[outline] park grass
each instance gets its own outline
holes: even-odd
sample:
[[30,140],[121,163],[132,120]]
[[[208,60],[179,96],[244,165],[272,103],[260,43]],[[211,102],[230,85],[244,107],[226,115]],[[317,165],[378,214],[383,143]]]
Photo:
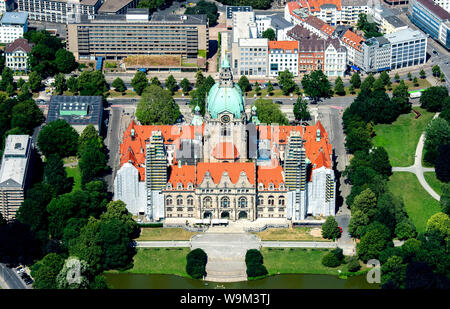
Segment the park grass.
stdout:
[[425,172],[424,175],[424,177],[427,182],[438,195],[442,195],[442,186],[443,182],[441,182],[438,178],[437,180],[436,173],[434,172]]
[[138,274],[172,274],[190,278],[189,277],[185,270],[186,264],[186,257],[190,250],[189,248],[138,248],[136,254],[133,259],[133,267],[124,272]]
[[291,229],[287,228],[271,228],[266,230],[262,232],[255,233],[261,240],[266,241],[332,241],[323,238],[314,236],[309,233],[313,229],[309,227],[296,227]]
[[376,135],[373,140],[374,145],[378,147],[384,147],[388,153],[390,162],[392,166],[400,167],[411,166],[414,162],[415,152],[420,136],[424,130],[426,125],[432,118],[434,114],[427,111],[421,108],[415,107],[413,108],[421,113],[421,115],[418,119],[414,119],[415,115],[413,112],[406,114],[400,115],[396,121],[391,124],[379,124],[375,126]]
[[72,190],[73,191],[78,189],[81,190],[81,174],[80,170],[78,166],[74,166],[76,167],[65,167],[66,173],[67,173],[67,177],[73,177],[74,181],[74,184]]
[[172,240],[183,241],[190,240],[190,238],[198,233],[186,231],[185,229],[181,228],[142,228],[141,233],[137,241],[157,241]]
[[406,211],[409,217],[415,225],[418,232],[424,232],[426,228],[426,223],[431,216],[441,210],[439,202],[426,192],[420,184],[415,174],[407,172],[394,172],[388,183],[388,187],[393,194],[403,199]]
[[322,258],[331,250],[327,249],[317,249],[295,248],[262,248],[261,252],[263,256],[264,265],[268,271],[268,275],[283,274],[320,274],[339,275],[338,270],[344,270],[344,265],[334,268],[324,266],[321,262]]

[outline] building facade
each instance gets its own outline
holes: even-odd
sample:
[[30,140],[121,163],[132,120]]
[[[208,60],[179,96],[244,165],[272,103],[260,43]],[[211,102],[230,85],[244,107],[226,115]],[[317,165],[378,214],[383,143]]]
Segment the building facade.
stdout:
[[299,58],[298,45],[298,41],[269,41],[269,77],[277,77],[279,72],[287,70],[293,74],[294,76],[298,76],[298,62]]
[[361,64],[362,60],[362,43],[365,41],[363,37],[358,35],[350,30],[347,30],[344,34],[340,39],[341,44],[345,46],[347,50],[347,63],[351,65]]
[[390,67],[392,70],[419,65],[423,65],[426,61],[427,37],[422,32],[408,28],[408,29],[398,31],[385,36],[386,39],[390,42],[391,48],[391,62]]
[[0,212],[5,220],[9,221],[15,219],[16,214],[24,199],[25,191],[28,187],[32,169],[30,165],[32,161],[32,138],[27,135],[10,135],[6,138],[5,147],[1,163],[0,172]]
[[32,47],[27,40],[22,38],[18,38],[12,43],[6,45],[5,50],[5,66],[9,68],[14,71],[28,71],[29,67],[28,57],[31,51]]
[[209,30],[206,15],[168,15],[154,14],[150,17],[147,9],[128,9],[127,15],[96,15],[90,19],[87,15],[76,15],[71,17],[67,26],[68,36],[67,46],[77,59],[86,59],[101,56],[107,59],[122,59],[131,55],[178,55],[189,58],[197,58],[199,51],[209,52]]
[[329,39],[325,41],[325,50],[324,54],[325,58],[324,65],[324,71],[325,75],[330,76],[344,76],[345,72],[347,68],[347,49],[343,46],[342,46],[337,38],[332,38],[334,39]]
[[25,12],[29,14],[30,20],[44,21],[58,23],[67,23],[69,14],[82,14],[90,16],[95,15],[103,2],[103,0],[41,0],[38,1],[34,0],[17,0],[18,6],[18,12]]
[[[238,85],[234,83],[230,64],[224,58],[219,81],[211,89],[206,101],[206,114],[202,118],[197,107],[192,125],[156,126],[144,126],[131,122],[125,133],[120,149],[121,155],[121,167],[115,179],[114,199],[130,200],[128,208],[133,214],[144,216],[151,220],[178,220],[184,224],[187,219],[236,220],[244,219],[252,221],[262,218],[276,218],[282,220],[300,221],[317,216],[335,215],[335,182],[331,156],[332,150],[328,135],[320,122],[313,126],[281,126],[260,124],[256,107],[252,108],[250,114],[246,114],[243,94]],[[139,183],[145,183],[146,193],[135,193],[141,188]],[[144,195],[146,201],[136,205],[141,198],[140,194]]]
[[366,40],[362,45],[362,54],[361,63],[356,63],[357,66],[363,70],[368,73],[373,72],[379,72],[391,69],[390,68],[391,62],[391,46],[389,41],[383,37],[374,37]]
[[431,0],[411,0],[408,9],[410,20],[423,31],[430,35],[430,37],[442,44],[447,50],[450,49],[450,13],[435,3]]
[[10,43],[23,36],[23,35],[28,29],[28,13],[9,12],[5,12],[1,18],[0,23],[0,43]]
[[262,78],[267,76],[268,72],[267,66],[268,62],[268,39],[262,38],[254,38],[244,39],[240,38],[238,43],[233,43],[232,52],[233,73],[238,76],[245,75],[250,78]]

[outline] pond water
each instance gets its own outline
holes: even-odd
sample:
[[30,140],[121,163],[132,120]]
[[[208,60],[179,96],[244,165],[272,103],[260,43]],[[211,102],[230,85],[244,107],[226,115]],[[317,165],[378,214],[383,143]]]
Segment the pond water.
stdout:
[[191,279],[173,275],[159,275],[153,274],[149,275],[143,274],[119,273],[109,273],[105,274],[108,284],[115,289],[214,289],[219,287],[229,289],[380,289],[379,284],[369,284],[366,280],[366,275],[350,277],[347,279],[340,279],[336,276],[328,275],[300,274],[291,274],[277,275],[258,280],[241,282],[227,283],[206,282],[204,281]]

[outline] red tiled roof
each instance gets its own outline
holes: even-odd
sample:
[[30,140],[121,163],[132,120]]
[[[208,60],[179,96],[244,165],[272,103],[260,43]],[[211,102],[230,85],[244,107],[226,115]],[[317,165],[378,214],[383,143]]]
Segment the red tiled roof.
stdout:
[[188,183],[195,184],[195,166],[193,165],[186,165],[179,167],[177,166],[179,165],[174,165],[170,167],[169,168],[169,176],[168,183],[171,183],[173,189],[176,189],[178,183],[182,183],[183,184],[183,188],[186,189]]
[[342,36],[341,40],[344,44],[353,48],[359,51],[361,51],[361,45],[363,41],[364,43],[364,38],[360,36],[350,30],[350,29],[345,32],[346,33]]
[[284,51],[289,50],[293,51],[293,50],[297,49],[298,51],[298,47],[299,43],[296,41],[269,41],[269,50],[272,49],[283,49]]
[[14,52],[19,49],[22,50],[27,53],[30,53],[32,49],[32,46],[27,42],[29,41],[23,38],[18,38],[13,42],[6,45],[5,50],[6,53],[10,53]]
[[283,173],[283,169],[281,165],[277,165],[272,167],[259,166],[257,170],[258,185],[259,183],[263,184],[265,189],[267,189],[268,188],[270,183],[274,184],[275,188],[279,188],[280,184],[284,184]]
[[204,178],[206,172],[209,172],[215,184],[218,184],[224,172],[227,172],[233,184],[236,184],[240,176],[241,172],[245,172],[246,176],[251,184],[255,186],[255,163],[251,162],[227,163],[219,162],[221,163],[209,163],[201,162],[197,164],[197,184],[201,184]]
[[229,142],[222,142],[213,149],[212,155],[217,159],[235,159],[239,157],[239,153],[237,149],[233,143]]

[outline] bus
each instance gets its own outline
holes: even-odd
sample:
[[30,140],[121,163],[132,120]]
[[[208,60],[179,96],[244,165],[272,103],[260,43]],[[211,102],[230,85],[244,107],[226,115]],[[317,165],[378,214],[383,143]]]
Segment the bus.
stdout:
[[421,95],[423,91],[427,90],[425,89],[421,89],[417,90],[414,90],[408,91],[410,99],[416,98],[420,98]]

